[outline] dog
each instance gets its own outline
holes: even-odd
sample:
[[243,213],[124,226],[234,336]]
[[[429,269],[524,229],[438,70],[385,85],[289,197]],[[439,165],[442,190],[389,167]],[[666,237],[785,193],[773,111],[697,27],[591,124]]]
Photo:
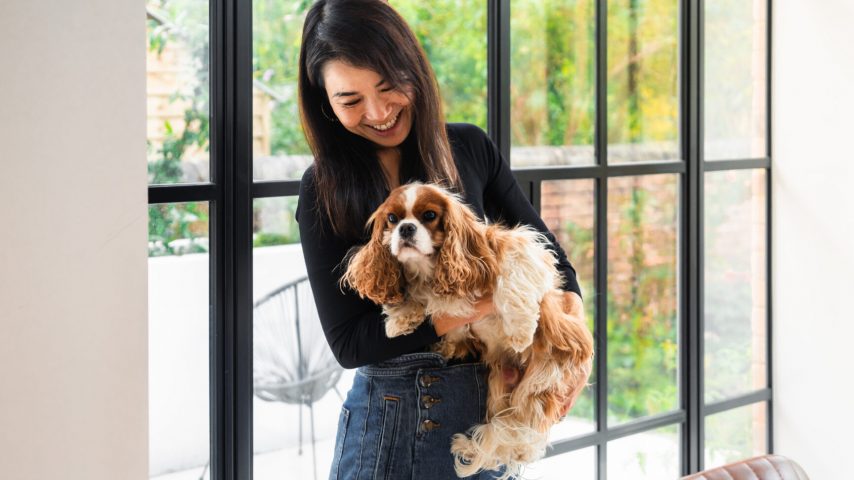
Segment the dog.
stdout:
[[[389,338],[411,333],[430,315],[470,316],[476,300],[491,294],[496,311],[481,320],[450,331],[433,348],[449,359],[476,354],[489,366],[486,422],[471,428],[467,434],[455,434],[450,445],[457,475],[464,477],[506,466],[504,478],[520,475],[525,465],[544,457],[550,427],[560,421],[564,406],[585,386],[592,367],[593,338],[586,324],[580,297],[559,289],[563,279],[557,268],[557,259],[545,236],[528,226],[509,227],[482,222],[458,196],[439,185],[416,182],[396,187],[370,217],[366,226],[373,233],[366,245],[353,248],[344,259],[348,266],[340,281],[363,297],[383,306],[386,333]],[[508,385],[505,372],[514,368],[522,375],[515,386]]]

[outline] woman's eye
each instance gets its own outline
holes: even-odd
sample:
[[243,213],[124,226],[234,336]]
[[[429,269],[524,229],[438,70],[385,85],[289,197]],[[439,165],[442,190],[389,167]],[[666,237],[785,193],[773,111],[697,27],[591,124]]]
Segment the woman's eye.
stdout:
[[430,221],[434,220],[437,216],[436,212],[432,211],[427,211],[422,214],[422,218],[426,221]]
[[394,224],[398,222],[398,218],[397,216],[393,214],[389,214],[388,217],[388,222],[392,224]]
[[359,103],[359,100],[355,100],[355,101],[347,103],[341,104],[345,107],[350,108],[354,106]]

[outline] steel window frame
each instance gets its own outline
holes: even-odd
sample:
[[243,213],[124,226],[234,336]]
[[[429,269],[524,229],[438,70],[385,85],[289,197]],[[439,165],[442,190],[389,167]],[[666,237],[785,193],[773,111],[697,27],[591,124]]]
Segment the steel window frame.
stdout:
[[[590,447],[597,448],[597,480],[607,479],[607,448],[609,441],[671,425],[680,426],[680,469],[683,476],[703,470],[705,418],[712,415],[759,403],[767,404],[767,451],[773,452],[772,326],[771,227],[772,128],[771,93],[772,0],[766,0],[766,157],[709,161],[703,160],[703,0],[679,0],[680,144],[683,161],[609,165],[607,155],[607,0],[596,0],[596,101],[595,164],[590,166],[519,168],[513,172],[535,207],[539,210],[542,181],[586,179],[595,180],[596,228],[595,284],[597,292],[607,293],[607,231],[607,188],[609,178],[669,173],[679,175],[681,211],[680,291],[679,332],[680,346],[679,409],[610,427],[607,423],[607,297],[597,294],[594,332],[596,340],[596,430],[592,433],[554,442],[547,453],[548,457]],[[193,202],[210,202],[210,374],[211,478],[215,480],[248,480],[252,478],[253,447],[252,422],[252,204],[255,199],[298,195],[299,180],[254,181],[252,173],[252,3],[247,0],[210,0],[211,102],[211,182],[205,183],[149,186],[149,204]],[[766,171],[766,388],[710,404],[703,400],[703,181],[705,172],[742,169]],[[510,83],[510,0],[487,0],[488,133],[511,164]]]

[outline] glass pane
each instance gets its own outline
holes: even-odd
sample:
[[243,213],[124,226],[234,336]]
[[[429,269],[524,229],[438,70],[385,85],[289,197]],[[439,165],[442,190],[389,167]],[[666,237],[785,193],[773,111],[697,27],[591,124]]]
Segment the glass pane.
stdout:
[[149,207],[149,255],[148,270],[149,324],[149,476],[161,480],[197,479],[209,460],[210,442],[209,399],[210,353],[209,348],[210,330],[209,263],[208,244],[209,220],[207,203],[155,204]]
[[679,26],[678,0],[609,0],[607,41],[608,155],[610,163],[627,163],[668,160],[679,158]]
[[679,478],[680,469],[679,430],[676,424],[654,430],[618,439],[607,444],[607,458],[608,478],[637,480],[646,479],[654,480]]
[[706,173],[705,191],[704,258],[705,271],[704,330],[705,402],[710,403],[766,387],[767,351],[766,270],[767,264],[766,229],[766,170],[742,170]]
[[[575,269],[585,303],[585,310],[590,330],[593,333],[595,314],[595,282],[594,277],[595,253],[594,249],[595,227],[595,182],[591,180],[560,180],[541,182],[541,216],[549,229],[555,236]],[[577,400],[573,408],[562,422],[551,429],[550,438],[553,441],[595,431],[595,372],[589,380],[591,386],[585,390]]]
[[407,21],[424,49],[435,73],[443,100],[443,107],[447,122],[463,122],[475,124],[486,130],[487,96],[487,4],[485,0],[468,1],[450,0],[432,0],[428,2],[417,0],[395,0],[390,2]]
[[513,166],[585,165],[594,163],[595,92],[595,2],[591,0],[513,0],[511,21],[511,162]]
[[338,392],[345,393],[351,384],[355,370],[345,371],[339,366],[325,340],[307,279],[297,225],[294,219],[297,197],[255,199],[253,209],[254,226],[253,277],[254,298],[253,321],[253,357],[254,381],[253,416],[254,478],[258,480],[289,478],[315,478],[327,478],[332,461],[338,416],[343,400]]
[[767,67],[766,62],[767,2],[763,0],[719,0],[705,3],[704,48],[704,136],[706,160],[757,158],[766,156],[766,97]]
[[301,0],[253,0],[253,120],[253,177],[257,180],[280,180],[301,178],[303,171],[313,160],[299,121],[297,88],[298,78],[298,59],[304,18],[312,2]]
[[208,2],[199,0],[146,0],[147,22],[147,151],[149,184],[160,184],[204,182],[210,181],[209,152],[209,115],[210,111]]
[[562,480],[566,479],[579,480],[592,480],[596,478],[596,447],[587,448],[545,458],[526,467],[523,473],[524,478],[542,480]]
[[677,175],[665,175],[612,178],[608,180],[608,350],[608,423],[612,425],[641,417],[670,411],[678,408],[678,298],[678,230],[679,209],[677,204],[679,188]]
[[767,404],[763,402],[708,416],[705,420],[705,463],[704,468],[708,469],[739,460],[768,453],[767,448]]

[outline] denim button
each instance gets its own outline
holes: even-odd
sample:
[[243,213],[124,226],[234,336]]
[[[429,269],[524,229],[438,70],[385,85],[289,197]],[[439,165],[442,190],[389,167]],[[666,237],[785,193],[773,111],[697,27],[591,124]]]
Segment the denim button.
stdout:
[[427,419],[422,422],[422,427],[421,427],[423,431],[428,432],[440,427],[439,423],[429,419]]
[[427,374],[421,376],[419,381],[421,386],[426,388],[427,387],[438,381],[439,381],[439,377]]
[[430,408],[437,403],[441,402],[441,399],[439,398],[434,397],[430,395],[423,395],[421,399],[422,400],[422,404],[424,408],[428,409]]

